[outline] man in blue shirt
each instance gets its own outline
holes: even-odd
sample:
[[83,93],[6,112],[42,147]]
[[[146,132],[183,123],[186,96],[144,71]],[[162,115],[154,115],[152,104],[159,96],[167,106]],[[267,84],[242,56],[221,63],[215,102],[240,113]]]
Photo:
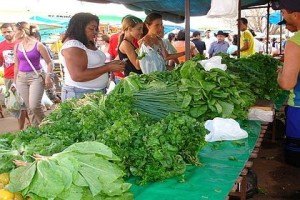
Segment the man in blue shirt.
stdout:
[[222,31],[218,31],[216,37],[217,37],[217,41],[216,41],[211,44],[208,54],[209,52],[209,54],[210,59],[213,55],[214,56],[219,53],[226,53],[229,46],[229,43],[225,41],[225,37],[228,35]]

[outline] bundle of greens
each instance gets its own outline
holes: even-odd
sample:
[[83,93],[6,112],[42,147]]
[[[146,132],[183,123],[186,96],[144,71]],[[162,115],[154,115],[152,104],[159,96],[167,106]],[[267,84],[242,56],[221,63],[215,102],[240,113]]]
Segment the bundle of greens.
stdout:
[[124,174],[115,163],[119,161],[119,158],[112,153],[111,149],[101,143],[95,142],[85,142],[73,144],[62,152],[49,157],[37,155],[36,154],[34,163],[27,163],[11,171],[10,176],[10,182],[6,189],[12,192],[22,192],[23,197],[29,197],[33,200],[53,199],[56,200],[76,200],[99,199],[133,199],[132,194],[128,192],[131,185],[124,182],[122,178]]
[[255,54],[245,58],[235,59],[231,58],[227,55],[222,55],[223,58],[221,63],[225,63],[228,67],[228,71],[233,74],[241,78],[245,83],[249,83],[249,86],[252,90],[257,99],[262,99],[275,100],[283,91],[278,87],[277,80],[277,70],[278,66],[282,65],[278,60],[268,55],[259,54]]
[[161,119],[166,117],[169,113],[174,112],[178,112],[183,111],[180,106],[181,99],[177,97],[176,91],[177,93],[177,87],[175,86],[168,86],[170,87],[162,88],[151,88],[144,90],[142,90],[133,94],[133,108],[137,110],[140,113],[146,114],[152,118],[157,119]]
[[198,119],[200,121],[204,121],[218,117],[241,119],[246,119],[248,108],[254,103],[255,99],[247,83],[242,82],[239,78],[231,74],[218,69],[213,69],[208,72],[202,69],[202,67],[199,63],[191,61],[186,61],[182,67],[178,69],[181,76],[181,82],[178,88],[183,98],[182,107],[184,108],[188,108],[188,114],[193,117]]

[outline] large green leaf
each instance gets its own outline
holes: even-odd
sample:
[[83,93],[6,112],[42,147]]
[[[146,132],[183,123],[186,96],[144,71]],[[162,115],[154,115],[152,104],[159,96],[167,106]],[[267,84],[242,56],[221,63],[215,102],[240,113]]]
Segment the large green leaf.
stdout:
[[103,187],[103,193],[104,193],[109,196],[119,196],[128,191],[129,191],[129,190],[131,186],[132,185],[128,183],[124,183],[120,180],[118,180],[114,182],[109,184],[104,184]]
[[219,101],[217,102],[221,105],[222,109],[223,117],[229,117],[232,113],[234,109],[234,105],[233,104],[221,101]]
[[76,152],[84,154],[96,154],[104,156],[108,158],[113,158],[113,154],[111,149],[102,143],[101,143],[94,141],[89,141],[85,142],[75,143],[63,151],[66,152]]
[[102,189],[102,185],[98,178],[97,173],[95,175],[95,168],[93,166],[87,165],[83,167],[79,170],[79,172],[86,181],[88,183],[89,187],[90,190],[93,196],[95,196],[99,194],[103,188]]
[[35,163],[31,163],[30,165],[24,166],[18,167],[18,168],[13,170],[10,174],[10,182],[8,186],[7,187],[8,190],[12,192],[19,192],[23,190],[29,186],[35,174],[37,168]]
[[206,113],[207,109],[208,109],[206,105],[202,105],[204,106],[199,106],[193,107],[190,109],[190,113],[192,117],[197,118],[205,113]]
[[188,94],[186,94],[183,98],[182,104],[181,107],[183,108],[187,108],[189,105],[192,99],[192,97]]
[[37,162],[37,167],[36,174],[34,178],[31,183],[29,192],[33,193],[41,197],[48,198],[55,198],[66,189],[67,189],[71,186],[72,180],[72,176],[71,172],[65,169],[65,168],[58,165],[53,161],[49,160],[43,160]]
[[119,178],[120,178],[125,174],[119,168],[118,166],[100,157],[95,157],[83,155],[79,157],[77,157],[78,159],[81,163],[81,169],[84,168],[92,168],[94,177],[99,177],[99,180],[103,183],[111,183],[118,179]]
[[58,198],[54,199],[57,200],[81,200],[83,195],[83,188],[72,184],[70,188],[68,190],[64,191],[60,194]]

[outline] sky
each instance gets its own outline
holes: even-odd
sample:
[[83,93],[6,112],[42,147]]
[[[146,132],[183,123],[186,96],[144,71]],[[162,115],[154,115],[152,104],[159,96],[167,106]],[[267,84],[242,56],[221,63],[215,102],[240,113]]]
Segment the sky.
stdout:
[[[22,21],[22,18],[28,18],[34,15],[58,15],[71,16],[78,12],[90,12],[97,15],[100,15],[100,22],[101,20],[101,15],[114,15],[123,17],[129,13],[138,17],[146,18],[145,12],[138,12],[127,9],[126,7],[120,4],[99,4],[84,2],[77,0],[0,0],[0,22],[5,20],[8,22]],[[219,27],[223,27],[223,29],[229,29],[223,19],[208,19],[205,17],[191,17],[191,28],[196,29],[214,29]],[[173,24],[175,23],[169,22],[165,22],[165,24]],[[184,26],[183,23],[178,25]]]

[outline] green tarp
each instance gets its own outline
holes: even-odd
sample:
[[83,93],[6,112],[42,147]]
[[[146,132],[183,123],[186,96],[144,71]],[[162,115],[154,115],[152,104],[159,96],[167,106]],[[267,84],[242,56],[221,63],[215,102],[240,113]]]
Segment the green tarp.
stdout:
[[166,180],[162,182],[149,183],[149,184],[142,186],[135,185],[135,180],[131,178],[130,182],[133,183],[131,190],[134,194],[136,200],[192,200],[207,199],[218,200],[225,199],[230,191],[249,157],[254,147],[260,133],[261,127],[259,122],[253,121],[245,121],[240,123],[243,128],[248,132],[249,137],[246,139],[235,141],[228,141],[209,143],[200,151],[199,156],[200,160],[203,165],[201,167],[189,166],[183,177],[178,177]]

